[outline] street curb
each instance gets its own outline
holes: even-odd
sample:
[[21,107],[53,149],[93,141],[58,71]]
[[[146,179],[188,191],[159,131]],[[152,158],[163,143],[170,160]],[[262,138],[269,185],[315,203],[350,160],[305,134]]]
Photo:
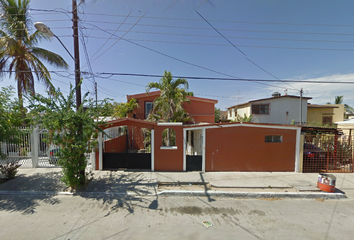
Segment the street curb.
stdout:
[[345,194],[339,193],[331,193],[319,192],[321,193],[313,192],[306,193],[302,192],[241,192],[219,191],[207,191],[209,192],[201,191],[182,191],[167,190],[157,193],[157,195],[162,196],[206,196],[220,197],[239,198],[255,198],[253,199],[262,198],[285,198],[308,199],[344,199],[348,197]]
[[284,199],[282,198],[293,199],[345,199],[348,197],[344,194],[340,193],[331,193],[319,192],[321,193],[313,192],[306,193],[302,192],[241,192],[219,191],[211,191],[207,192],[203,191],[187,191],[179,190],[181,191],[167,190],[162,191],[155,194],[148,194],[142,195],[134,193],[108,192],[80,192],[76,193],[66,192],[44,191],[14,191],[0,190],[0,195],[23,195],[46,196],[55,196],[59,195],[66,196],[85,196],[89,197],[100,196],[138,196],[142,197],[147,196],[172,196],[189,197],[193,196],[212,197],[237,198],[248,198],[252,199],[271,198],[277,198]]

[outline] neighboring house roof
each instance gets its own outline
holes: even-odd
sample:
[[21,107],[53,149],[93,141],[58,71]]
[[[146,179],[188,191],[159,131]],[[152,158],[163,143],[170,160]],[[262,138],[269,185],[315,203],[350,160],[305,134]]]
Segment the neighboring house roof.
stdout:
[[[237,107],[244,107],[252,103],[258,102],[260,101],[271,100],[283,98],[299,98],[297,99],[301,98],[298,96],[288,95],[284,95],[282,96],[278,96],[272,97],[261,99],[253,100],[246,103],[235,105],[228,108],[226,109],[229,109]],[[313,99],[310,97],[302,97],[302,99]]]
[[[161,91],[153,91],[153,92],[137,94],[133,95],[127,95],[127,98],[128,100],[133,98],[138,99],[139,99],[152,96],[159,96]],[[199,101],[213,103],[215,104],[218,103],[218,100],[213,99],[203,98],[192,96],[187,96],[188,99],[196,101]]]
[[308,103],[307,107],[310,108],[340,108],[338,106],[328,105],[322,105],[312,104]]

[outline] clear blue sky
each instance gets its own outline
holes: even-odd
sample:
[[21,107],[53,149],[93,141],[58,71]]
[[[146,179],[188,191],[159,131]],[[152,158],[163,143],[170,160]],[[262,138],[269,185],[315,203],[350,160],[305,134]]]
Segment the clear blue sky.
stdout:
[[[354,20],[353,15],[354,1],[304,0],[227,0],[124,0],[86,0],[85,4],[80,5],[81,30],[80,35],[85,40],[87,52],[94,73],[124,73],[161,74],[166,70],[177,76],[220,77],[232,76],[249,79],[270,79],[341,81],[354,81]],[[190,84],[190,89],[196,96],[217,99],[217,106],[223,110],[232,105],[270,96],[272,92],[277,91],[283,94],[286,88],[288,94],[299,95],[299,89],[304,87],[304,96],[314,97],[310,103],[323,104],[334,100],[335,95],[343,95],[346,103],[354,107],[353,85],[293,83],[270,83],[271,86],[251,82],[229,81],[192,80],[187,78]],[[30,4],[33,23],[39,21],[49,26],[73,55],[73,44],[70,0],[55,1],[41,0],[32,0]],[[144,92],[147,84],[160,78],[96,75],[95,79],[98,84],[98,99],[111,98],[118,102],[126,102],[126,95]],[[54,37],[51,42],[41,42],[40,46],[60,54],[70,65],[69,73],[60,73],[65,76],[52,75],[54,85],[67,94],[70,82],[74,84],[74,62]],[[80,40],[80,57],[82,71],[89,71],[84,46]],[[82,92],[93,91],[93,79],[85,76]],[[197,11],[238,48],[233,46],[201,18],[196,12]],[[16,85],[14,81],[6,76],[0,81],[0,86]],[[151,50],[194,64],[190,65],[159,54]],[[36,91],[42,94],[44,89],[42,85],[36,83]],[[51,67],[47,67],[51,70],[60,70]],[[117,36],[125,38],[118,41]]]

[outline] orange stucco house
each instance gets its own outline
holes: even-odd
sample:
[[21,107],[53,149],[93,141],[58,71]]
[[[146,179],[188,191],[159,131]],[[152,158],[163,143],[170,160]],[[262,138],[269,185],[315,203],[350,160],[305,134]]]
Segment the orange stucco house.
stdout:
[[[214,119],[215,113],[214,114],[215,104],[219,102],[217,100],[197,97],[191,96],[186,97],[190,100],[190,103],[184,103],[184,108],[190,115],[194,120],[195,123],[214,123]],[[160,91],[155,91],[148,93],[144,93],[132,95],[127,95],[127,101],[129,101],[133,98],[137,100],[140,108],[135,109],[133,113],[133,118],[142,120],[146,119],[148,115],[152,108],[152,104],[156,97],[160,96]]]

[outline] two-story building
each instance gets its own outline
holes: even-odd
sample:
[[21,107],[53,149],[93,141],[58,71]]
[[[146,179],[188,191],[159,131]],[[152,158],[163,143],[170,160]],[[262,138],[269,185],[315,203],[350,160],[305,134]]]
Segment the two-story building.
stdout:
[[256,123],[262,123],[285,124],[291,124],[292,120],[296,124],[300,123],[305,124],[307,120],[307,101],[313,98],[307,97],[303,97],[288,95],[282,95],[276,92],[272,94],[272,97],[263,99],[253,100],[246,103],[236,105],[228,108],[228,119],[233,121],[237,121],[239,119],[237,117],[243,118],[244,116],[248,117],[252,114],[251,122]]
[[[194,120],[195,123],[214,123],[215,117],[215,105],[219,101],[212,99],[203,98],[192,96],[187,96],[191,103],[184,103],[183,106],[184,108]],[[156,97],[160,96],[160,91],[153,91],[153,92],[137,94],[133,95],[127,95],[127,101],[129,101],[133,98],[137,100],[139,107],[134,110],[133,115],[134,118],[143,120],[147,118],[148,115],[152,109],[154,101]]]

